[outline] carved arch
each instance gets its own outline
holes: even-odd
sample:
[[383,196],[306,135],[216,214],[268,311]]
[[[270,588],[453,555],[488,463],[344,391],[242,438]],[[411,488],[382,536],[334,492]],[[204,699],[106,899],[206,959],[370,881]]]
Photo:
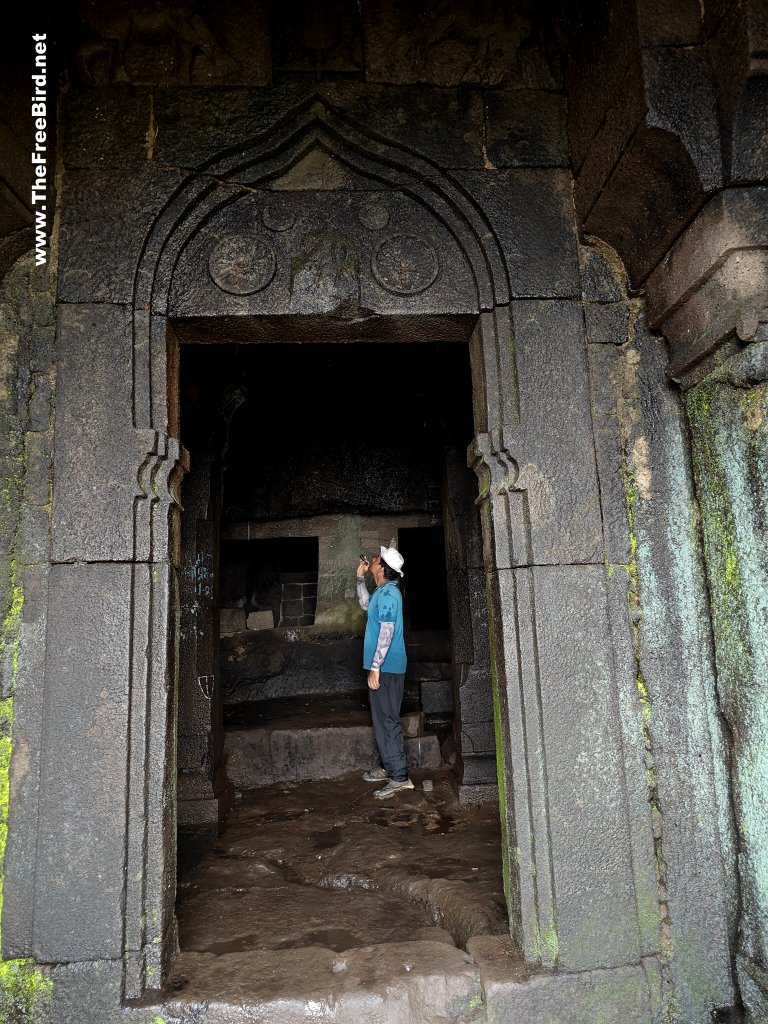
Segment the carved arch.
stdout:
[[477,314],[508,304],[510,295],[508,272],[500,243],[487,219],[465,189],[437,165],[408,148],[362,128],[322,99],[315,97],[286,116],[248,146],[228,149],[212,158],[184,179],[156,218],[145,240],[135,277],[133,299],[133,365],[134,421],[137,426],[157,425],[162,430],[162,418],[153,393],[153,368],[164,363],[165,329],[152,321],[167,316],[170,287],[179,257],[200,226],[245,189],[259,187],[285,174],[317,146],[336,160],[376,184],[395,189],[423,205],[450,234],[465,257],[474,281]]

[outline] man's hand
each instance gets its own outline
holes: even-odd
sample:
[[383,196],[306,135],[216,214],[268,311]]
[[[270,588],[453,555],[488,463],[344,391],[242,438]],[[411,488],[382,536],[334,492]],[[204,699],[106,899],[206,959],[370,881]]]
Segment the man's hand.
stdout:
[[379,680],[380,670],[371,669],[368,674],[368,687],[373,690],[378,690],[380,685]]
[[367,560],[361,557],[359,564],[357,568],[357,578],[363,578],[369,569],[369,564]]

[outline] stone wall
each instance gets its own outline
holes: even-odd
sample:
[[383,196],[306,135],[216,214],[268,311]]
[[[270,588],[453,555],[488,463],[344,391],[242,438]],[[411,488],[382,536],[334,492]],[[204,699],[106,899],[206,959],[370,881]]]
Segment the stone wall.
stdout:
[[[590,979],[581,1014],[632,969],[631,1019],[691,1022],[744,1012],[757,1024],[766,1009],[765,832],[758,796],[767,756],[759,738],[765,639],[759,612],[765,571],[758,541],[764,517],[762,350],[765,340],[765,19],[758,2],[596,4],[543,15],[524,6],[436,3],[418,14],[401,4],[338,3],[333,20],[222,0],[203,14],[182,2],[170,13],[60,6],[69,86],[60,103],[56,445],[51,445],[51,292],[48,280],[26,292],[21,264],[7,278],[2,350],[9,457],[4,502],[4,757],[13,697],[13,749],[2,954],[55,964],[53,1021],[140,1019],[125,1003],[159,981],[174,950],[173,849],[177,663],[197,679],[214,647],[180,646],[190,565],[179,563],[178,484],[187,462],[178,446],[178,344],[281,342],[316,342],[425,341],[464,344],[470,350],[475,434],[468,457],[479,478],[480,539],[449,522],[449,549],[468,573],[451,609],[472,626],[455,637],[459,707],[481,693],[470,666],[486,660],[491,678],[507,894],[513,935],[543,991],[576,974]],[[195,757],[215,762],[212,703],[204,693],[178,711]],[[206,506],[211,477],[199,487],[190,549],[211,551],[215,517]],[[487,700],[470,735],[482,766],[491,748]],[[329,622],[347,622],[349,601],[334,582]],[[679,386],[686,393],[696,492]],[[51,446],[55,456],[53,506],[48,485]]]

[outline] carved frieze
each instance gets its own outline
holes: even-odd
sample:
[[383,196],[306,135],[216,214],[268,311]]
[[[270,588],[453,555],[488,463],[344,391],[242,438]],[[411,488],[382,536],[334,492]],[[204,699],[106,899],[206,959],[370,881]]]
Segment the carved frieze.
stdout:
[[[426,207],[397,189],[369,190],[356,178],[357,187],[340,194],[324,188],[248,191],[209,218],[193,236],[181,258],[174,277],[171,302],[172,315],[323,313],[351,319],[373,313],[470,312],[477,310],[477,290],[467,258],[458,240]],[[290,185],[298,184],[294,171]]]

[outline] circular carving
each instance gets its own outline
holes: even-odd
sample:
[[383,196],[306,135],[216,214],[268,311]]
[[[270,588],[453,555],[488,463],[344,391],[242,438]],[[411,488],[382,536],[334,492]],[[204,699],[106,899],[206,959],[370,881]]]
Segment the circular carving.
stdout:
[[268,243],[257,237],[250,235],[234,235],[224,239],[215,246],[209,257],[209,272],[216,285],[225,292],[236,295],[246,295],[260,291],[269,285],[275,275],[277,263],[275,255]]
[[379,202],[372,202],[362,208],[359,214],[359,219],[362,225],[373,230],[380,230],[384,228],[388,225],[390,219],[390,215],[389,211],[385,205]]
[[295,224],[296,219],[295,215],[284,202],[278,201],[270,201],[264,208],[262,214],[262,220],[265,226],[269,229],[276,232],[280,232],[288,230]]
[[409,235],[399,235],[387,238],[379,246],[373,256],[372,269],[374,276],[380,285],[392,293],[402,295],[412,295],[424,291],[433,284],[440,270],[440,265],[437,253],[430,244],[415,236]]

